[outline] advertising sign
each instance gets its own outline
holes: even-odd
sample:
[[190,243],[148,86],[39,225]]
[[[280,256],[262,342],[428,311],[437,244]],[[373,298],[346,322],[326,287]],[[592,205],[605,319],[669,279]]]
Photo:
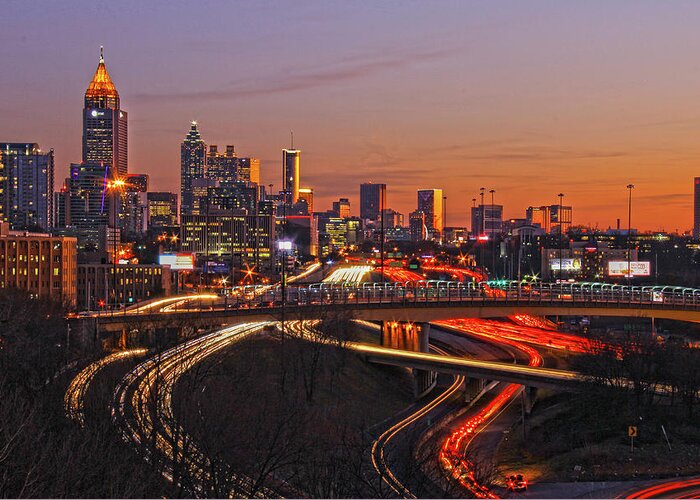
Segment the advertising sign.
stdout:
[[180,253],[176,254],[163,254],[159,255],[159,265],[169,265],[172,270],[194,270],[195,258],[194,254],[184,253]]
[[650,276],[650,261],[630,261],[631,274],[628,268],[628,261],[608,261],[608,275],[611,277],[627,277],[646,276]]
[[561,258],[561,268],[560,265],[560,259],[556,258],[550,261],[550,270],[555,271],[565,271],[569,272],[574,271],[581,271],[581,260],[578,258]]

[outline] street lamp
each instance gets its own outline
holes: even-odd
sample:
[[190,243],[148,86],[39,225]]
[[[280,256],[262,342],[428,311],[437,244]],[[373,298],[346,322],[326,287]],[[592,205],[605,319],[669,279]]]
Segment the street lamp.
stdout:
[[[485,189],[486,188],[482,187],[479,189],[480,193],[480,205],[479,209],[480,217],[480,225],[478,238],[481,239],[485,234],[485,218],[484,201]],[[483,270],[484,266],[484,244],[480,248],[480,260],[479,264]]]
[[492,246],[492,272],[495,278],[496,276],[496,258],[495,239],[494,222],[493,224],[495,206],[494,205],[494,196],[496,190],[492,189],[488,192],[491,194],[491,203],[492,233],[493,236],[491,248]]
[[[562,213],[563,213],[563,201],[564,193],[558,193],[559,202],[559,206],[558,217],[560,236],[559,243],[559,261],[558,265],[559,273],[559,278],[561,281],[563,277],[562,262],[562,255],[564,242]],[[550,222],[551,225],[551,219]]]
[[632,191],[635,186],[631,183],[626,186],[629,192],[628,203],[628,225],[627,242],[628,246],[627,255],[627,264],[628,262],[627,272],[628,284],[632,276],[631,265],[631,241],[632,243],[631,234],[631,221],[632,199]]
[[292,241],[280,240],[278,243],[278,248],[282,253],[281,278],[281,286],[282,300],[281,304],[282,308],[281,322],[282,326],[282,337],[284,340],[285,330],[285,296],[286,278],[285,274],[286,260],[286,252],[292,249]]

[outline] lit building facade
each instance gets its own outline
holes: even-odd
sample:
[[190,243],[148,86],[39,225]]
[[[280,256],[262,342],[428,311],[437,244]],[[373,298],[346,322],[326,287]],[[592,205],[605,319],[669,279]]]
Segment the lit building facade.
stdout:
[[228,186],[241,182],[259,184],[260,178],[260,160],[255,158],[238,158],[233,145],[227,145],[225,151],[220,152],[217,145],[210,145],[206,160],[206,176],[221,183],[222,186]]
[[97,69],[85,93],[83,116],[83,128],[82,159],[84,163],[102,163],[114,167],[114,173],[119,177],[125,177],[128,171],[127,113],[120,106],[120,97],[106,69],[102,52]]
[[425,224],[429,232],[438,237],[442,234],[444,224],[443,209],[443,193],[442,189],[426,189],[417,191],[417,210],[425,213]]
[[77,296],[79,308],[84,309],[97,310],[103,307],[119,304],[127,305],[160,296],[169,296],[173,290],[172,274],[169,266],[138,264],[122,264],[115,266],[111,264],[79,264],[77,268]]
[[550,206],[528,207],[526,211],[526,223],[534,225],[539,225],[547,234],[554,233],[568,232],[572,224],[572,206],[548,205]]
[[196,122],[192,122],[190,130],[181,145],[181,172],[180,215],[190,215],[194,213],[194,204],[193,181],[196,179],[202,179],[205,175],[206,153],[206,146],[198,129]]
[[471,208],[471,231],[473,236],[486,235],[497,235],[503,233],[503,205],[484,204]]
[[412,241],[424,241],[427,237],[426,216],[424,212],[418,210],[409,214],[409,230]]
[[341,218],[345,218],[350,217],[350,202],[348,198],[340,198],[339,201],[332,203],[332,210],[337,216]]
[[283,171],[283,177],[284,181],[283,186],[283,190],[285,194],[285,201],[289,204],[293,204],[297,202],[299,198],[300,184],[300,159],[301,151],[297,149],[283,149],[282,153]]
[[300,188],[299,193],[299,200],[305,202],[307,206],[307,213],[312,215],[314,211],[313,190],[312,188]]
[[100,163],[80,163],[70,165],[70,177],[66,180],[69,193],[69,206],[66,211],[67,215],[65,219],[66,227],[74,230],[81,248],[87,246],[97,246],[100,226],[113,225],[110,217],[114,206],[118,204],[118,195],[109,191],[107,187],[111,176],[111,168],[107,165]]
[[147,192],[148,218],[148,229],[159,230],[169,227],[177,226],[178,221],[177,214],[177,194],[168,192]]
[[250,263],[264,263],[272,258],[275,238],[275,228],[274,215],[247,215],[243,212],[235,214],[228,211],[211,210],[210,215],[186,215],[181,217],[181,251],[203,255],[215,256],[228,255],[240,255]]
[[364,183],[360,185],[360,218],[364,220],[378,220],[382,209],[386,209],[387,202],[386,197],[386,184]]
[[53,195],[54,185],[54,155],[53,150],[43,153],[37,143],[0,143],[0,220],[10,223],[11,229],[23,229],[40,228],[45,231],[53,227],[54,201]]
[[39,298],[48,298],[74,308],[76,303],[77,243],[76,238],[51,236],[47,234],[40,234],[10,231],[8,223],[1,223],[0,228],[0,288],[16,288],[28,291],[33,296]]

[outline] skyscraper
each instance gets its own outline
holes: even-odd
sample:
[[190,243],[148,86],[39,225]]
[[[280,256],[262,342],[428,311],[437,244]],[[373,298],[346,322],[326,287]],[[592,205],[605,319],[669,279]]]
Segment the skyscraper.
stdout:
[[443,193],[442,189],[426,189],[417,191],[417,210],[422,211],[425,215],[425,221],[426,227],[436,233],[438,237],[442,233],[444,224],[443,213]]
[[192,214],[194,206],[193,187],[193,180],[204,178],[205,174],[205,168],[206,146],[197,127],[197,123],[192,121],[190,130],[181,145],[181,202],[180,211],[181,215],[185,215]]
[[0,219],[10,223],[10,227],[15,230],[39,227],[46,231],[53,226],[54,155],[52,150],[43,154],[37,143],[0,143]]
[[284,175],[283,189],[285,196],[285,200],[289,205],[297,202],[299,198],[300,180],[300,155],[301,151],[297,149],[283,149],[283,177]]
[[84,163],[103,163],[114,167],[114,174],[119,177],[125,177],[128,171],[127,113],[120,108],[120,100],[119,95],[106,69],[102,49],[97,69],[85,93],[83,116],[83,131],[82,158]]
[[157,230],[167,227],[172,227],[177,225],[177,195],[169,192],[149,192],[147,195],[149,228]]
[[65,223],[76,230],[79,246],[91,245],[97,246],[101,227],[112,226],[115,206],[118,198],[117,193],[108,191],[109,180],[112,176],[111,167],[102,163],[81,163],[70,165],[70,176],[68,180],[69,198],[69,207],[65,208],[69,216]]
[[693,233],[693,237],[696,239],[700,238],[700,177],[694,177],[694,214]]
[[386,209],[386,184],[364,183],[360,185],[360,218],[365,219],[378,220],[381,209]]

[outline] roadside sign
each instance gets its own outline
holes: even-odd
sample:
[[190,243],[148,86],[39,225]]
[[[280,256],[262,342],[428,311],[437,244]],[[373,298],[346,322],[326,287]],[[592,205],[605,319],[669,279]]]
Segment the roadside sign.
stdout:
[[628,426],[628,436],[631,437],[637,437],[637,426]]

